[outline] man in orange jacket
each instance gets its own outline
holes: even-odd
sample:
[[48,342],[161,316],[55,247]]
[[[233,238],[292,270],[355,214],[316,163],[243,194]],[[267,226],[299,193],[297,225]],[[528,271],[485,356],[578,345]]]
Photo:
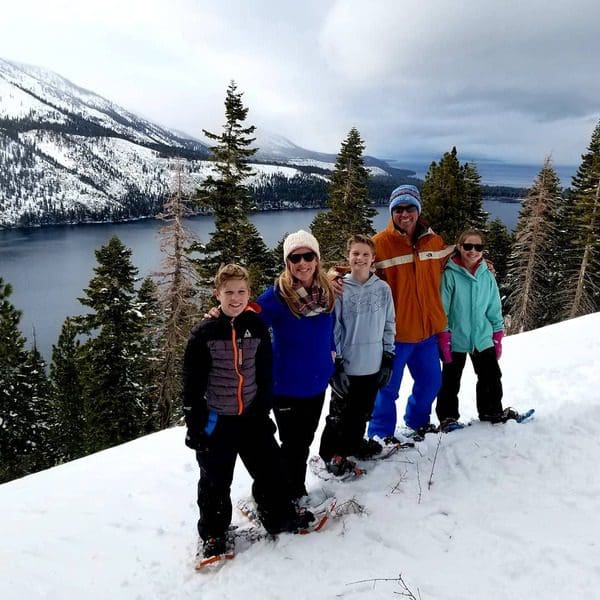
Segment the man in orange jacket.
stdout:
[[441,237],[433,232],[425,222],[420,219],[421,207],[419,190],[413,185],[401,185],[391,193],[389,208],[391,217],[386,228],[374,236],[377,275],[390,285],[395,306],[396,321],[395,352],[392,377],[387,385],[379,391],[369,426],[369,438],[377,437],[385,443],[394,443],[397,417],[395,404],[399,391],[405,366],[407,366],[414,381],[412,392],[408,399],[404,418],[409,434],[420,437],[434,428],[429,421],[433,402],[441,384],[441,371],[437,340],[437,334],[446,328],[446,317],[440,295],[440,285],[442,268],[453,247],[447,247]]

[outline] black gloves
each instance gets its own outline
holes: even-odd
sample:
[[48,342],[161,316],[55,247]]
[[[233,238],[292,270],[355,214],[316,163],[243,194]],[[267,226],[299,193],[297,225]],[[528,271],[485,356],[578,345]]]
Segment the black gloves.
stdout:
[[348,393],[350,382],[347,374],[344,372],[343,361],[342,357],[337,356],[335,360],[335,371],[330,380],[330,385],[334,392],[339,396],[344,396]]
[[378,373],[377,384],[380,389],[384,387],[389,383],[392,373],[392,371],[394,356],[392,353],[384,351],[382,357],[380,369]]
[[185,440],[185,444],[190,448],[195,451],[200,452],[204,451],[208,448],[209,435],[203,431],[197,432],[193,432],[188,428]]

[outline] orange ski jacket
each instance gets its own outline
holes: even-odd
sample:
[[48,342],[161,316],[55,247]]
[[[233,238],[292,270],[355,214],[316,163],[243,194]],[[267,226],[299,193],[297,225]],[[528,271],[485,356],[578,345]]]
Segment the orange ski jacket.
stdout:
[[425,225],[417,223],[419,233],[413,245],[409,236],[395,228],[391,218],[385,229],[374,236],[376,251],[376,260],[375,265],[377,275],[390,285],[395,306],[396,324],[395,342],[414,343],[422,341],[446,329],[447,320],[440,296],[440,286],[443,267],[454,246],[446,246],[442,238]]

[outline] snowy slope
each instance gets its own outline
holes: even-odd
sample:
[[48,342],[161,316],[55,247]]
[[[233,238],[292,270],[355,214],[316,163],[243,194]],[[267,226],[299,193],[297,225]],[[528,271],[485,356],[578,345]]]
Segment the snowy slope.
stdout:
[[[159,211],[167,195],[172,192],[175,158],[183,158],[189,177],[184,178],[185,191],[193,191],[210,171],[207,146],[198,140],[150,122],[90,91],[81,88],[49,70],[0,59],[0,227],[130,219],[154,215]],[[250,179],[248,185],[260,185],[273,173],[290,179],[296,176],[310,177],[282,160],[276,165],[255,165],[256,177]],[[289,149],[297,146],[286,141]]]
[[[507,404],[523,409],[536,406],[536,418],[525,424],[490,425],[477,422],[464,430],[441,436],[431,435],[416,448],[374,465],[367,476],[355,482],[330,484],[311,478],[308,486],[313,497],[335,492],[341,501],[354,498],[366,507],[366,515],[348,515],[309,536],[281,535],[276,542],[259,542],[215,573],[194,573],[197,468],[193,454],[183,444],[184,429],[176,427],[0,487],[0,597],[4,599],[116,600],[147,599],[257,600],[386,599],[400,597],[399,574],[415,595],[423,600],[595,599],[600,597],[598,500],[600,496],[600,476],[597,466],[600,455],[600,371],[597,357],[600,352],[600,314],[595,314],[506,339],[502,365]],[[474,416],[474,385],[471,371],[465,373],[461,403],[464,420]],[[248,494],[250,482],[242,466],[238,465],[232,492],[234,500]]]
[[[255,158],[261,160],[283,161],[289,164],[305,166],[315,166],[322,169],[332,170],[336,160],[336,155],[306,149],[299,146],[283,136],[258,128],[255,133],[256,141],[254,145],[258,148]],[[365,164],[370,170],[372,175],[388,176],[390,167],[386,162],[365,154],[364,159]]]
[[[0,59],[0,99],[0,118],[26,117],[39,123],[46,123],[48,118],[53,119],[57,111],[61,114],[63,123],[75,123],[80,119],[141,144],[160,144],[199,149],[200,143],[193,144],[191,139],[181,138],[178,133],[159,126],[135,115],[93,92],[83,89],[57,74],[42,68]],[[5,93],[10,100],[5,103]]]

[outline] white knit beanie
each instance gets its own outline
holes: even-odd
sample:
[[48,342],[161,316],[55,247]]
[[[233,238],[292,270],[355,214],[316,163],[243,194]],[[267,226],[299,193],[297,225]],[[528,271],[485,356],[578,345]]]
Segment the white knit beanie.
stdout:
[[300,230],[288,235],[284,241],[283,248],[283,257],[285,262],[288,256],[295,250],[302,247],[311,249],[320,260],[320,254],[318,241],[316,239],[312,234],[304,230]]

